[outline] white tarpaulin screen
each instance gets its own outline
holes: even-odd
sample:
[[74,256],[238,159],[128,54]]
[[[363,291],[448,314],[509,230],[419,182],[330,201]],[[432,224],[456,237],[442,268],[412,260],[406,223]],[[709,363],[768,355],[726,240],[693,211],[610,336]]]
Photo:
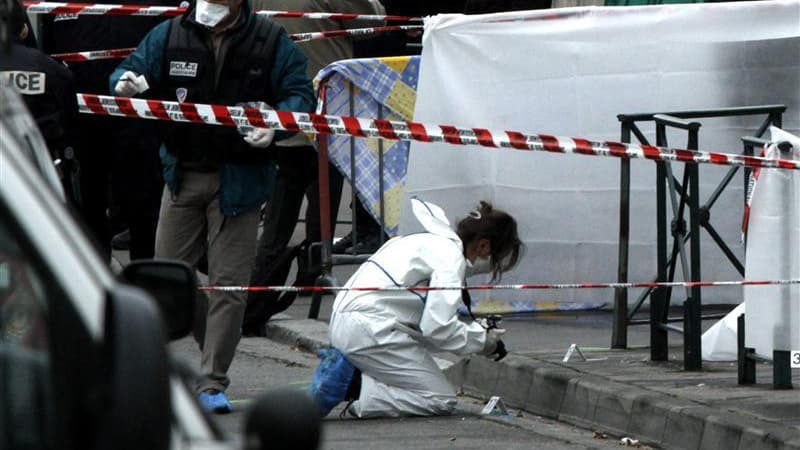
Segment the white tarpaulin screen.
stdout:
[[[618,114],[774,104],[788,105],[782,127],[791,131],[800,129],[800,1],[781,1],[604,8],[590,7],[471,16],[441,15],[426,19],[415,121],[608,140],[620,140]],[[464,215],[482,197],[517,216],[528,250],[520,268],[503,279],[509,282],[602,282],[616,280],[619,194],[619,160],[607,158],[415,143],[411,146],[406,195],[416,195],[445,207],[452,220]],[[655,164],[648,161],[632,161],[630,280],[643,281],[655,277]],[[740,137],[753,134],[765,117],[703,120],[700,136],[700,149],[741,153]],[[741,260],[740,230],[744,185],[739,175],[712,209],[711,222]],[[498,293],[512,300],[531,298],[564,302],[611,302],[613,291],[572,290]],[[702,278],[710,280],[741,279],[739,275],[704,232]],[[701,165],[701,203],[718,183],[727,169]],[[741,288],[704,289],[704,303],[742,301]],[[409,214],[402,214],[401,233],[416,231]],[[669,134],[671,146],[686,148],[685,134]],[[652,126],[642,125],[651,143],[655,141]],[[672,164],[678,178],[682,174],[682,164]]]

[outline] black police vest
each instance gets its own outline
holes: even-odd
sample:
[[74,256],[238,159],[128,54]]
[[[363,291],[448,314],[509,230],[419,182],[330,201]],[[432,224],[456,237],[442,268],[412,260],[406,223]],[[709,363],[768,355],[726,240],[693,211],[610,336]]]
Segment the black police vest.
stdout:
[[[162,80],[158,92],[161,99],[183,102],[221,104],[230,106],[248,102],[263,101],[275,106],[270,77],[277,39],[282,29],[265,17],[251,16],[247,22],[231,35],[225,37],[228,41],[221,44],[228,49],[222,61],[222,68],[218,67],[207,33],[200,29],[198,25],[186,22],[180,16],[171,21],[163,67]],[[161,136],[167,149],[182,161],[211,166],[226,162],[243,163],[259,163],[271,158],[269,149],[253,148],[243,141],[243,136],[233,127],[171,122],[161,122]]]

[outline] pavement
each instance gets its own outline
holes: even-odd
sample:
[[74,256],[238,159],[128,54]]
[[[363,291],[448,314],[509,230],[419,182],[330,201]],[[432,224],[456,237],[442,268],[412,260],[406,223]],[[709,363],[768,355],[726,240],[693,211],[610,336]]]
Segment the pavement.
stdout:
[[[464,359],[444,354],[438,361],[453,384],[466,394],[486,399],[499,395],[508,407],[616,436],[630,437],[650,446],[668,449],[714,449],[737,450],[766,449],[800,449],[800,370],[793,370],[794,390],[772,390],[772,365],[764,363],[757,364],[757,384],[748,386],[737,385],[737,364],[704,362],[702,371],[688,372],[683,370],[681,337],[671,337],[670,358],[665,362],[651,362],[649,358],[647,327],[629,328],[629,349],[610,350],[611,315],[609,311],[541,314],[505,320],[502,326],[508,329],[506,343],[512,352],[499,363],[479,356]],[[324,300],[320,320],[305,319],[309,300],[301,297],[286,313],[274,317],[268,324],[268,338],[315,352],[328,344],[328,324],[330,299]],[[566,351],[573,342],[579,346],[586,360],[575,352],[568,362],[563,362]]]

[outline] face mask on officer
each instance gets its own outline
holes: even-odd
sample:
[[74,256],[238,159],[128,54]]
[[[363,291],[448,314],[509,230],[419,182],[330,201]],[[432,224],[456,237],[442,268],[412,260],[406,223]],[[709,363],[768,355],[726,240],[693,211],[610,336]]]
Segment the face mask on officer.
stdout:
[[226,4],[212,3],[205,0],[197,0],[195,17],[198,23],[211,28],[215,27],[227,17],[230,13],[230,7]]
[[466,268],[465,273],[467,277],[479,274],[483,274],[492,272],[492,268],[491,261],[490,257],[483,257],[477,256],[473,262],[466,260]]

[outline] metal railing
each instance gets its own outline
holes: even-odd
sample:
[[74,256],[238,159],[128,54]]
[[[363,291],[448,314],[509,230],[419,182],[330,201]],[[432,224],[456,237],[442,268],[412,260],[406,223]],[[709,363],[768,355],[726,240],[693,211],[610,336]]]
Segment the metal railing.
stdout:
[[[685,163],[682,181],[675,178],[670,162],[658,161],[656,165],[657,273],[654,281],[673,281],[679,259],[685,281],[701,281],[700,227],[704,228],[737,271],[744,276],[744,267],[711,223],[711,209],[740,167],[731,167],[704,204],[700,205],[699,172],[697,163]],[[687,289],[682,318],[669,318],[669,312],[672,292],[670,288],[649,289],[642,293],[629,311],[627,290],[619,289],[615,291],[612,348],[627,348],[627,326],[650,324],[651,360],[663,361],[668,359],[668,331],[684,333],[684,370],[701,370],[701,320],[721,316],[701,316],[701,287],[695,286]],[[687,150],[697,150],[701,123],[690,119],[761,115],[767,115],[755,135],[761,137],[770,125],[781,126],[781,118],[787,107],[781,105],[759,106],[659,113],[621,114],[617,118],[621,123],[621,140],[629,144],[634,136],[641,144],[650,145],[638,125],[639,122],[654,122],[656,129],[656,146],[667,146],[667,127],[687,131]],[[628,282],[628,254],[630,238],[630,160],[624,158],[620,163],[620,200],[618,262],[618,282]],[[633,319],[649,295],[650,311],[649,319]],[[667,227],[668,194],[672,213],[669,233]],[[752,155],[753,141],[745,142],[744,153]],[[671,252],[667,250],[670,233],[673,241]],[[683,320],[683,329],[670,324]],[[689,225],[688,230],[684,216],[688,209]],[[750,170],[745,170],[745,187]],[[687,241],[689,246],[688,258],[686,250]]]

